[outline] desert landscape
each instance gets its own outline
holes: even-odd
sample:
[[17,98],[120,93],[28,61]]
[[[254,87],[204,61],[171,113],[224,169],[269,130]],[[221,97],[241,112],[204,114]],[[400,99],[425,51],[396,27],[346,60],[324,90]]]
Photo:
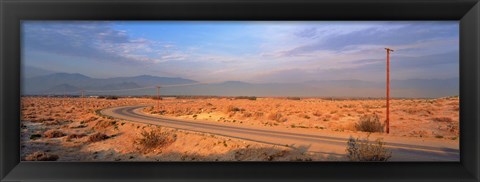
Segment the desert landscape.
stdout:
[[[180,130],[118,120],[101,116],[96,113],[99,109],[116,106],[154,103],[153,99],[124,99],[112,100],[89,98],[57,98],[35,97],[23,97],[22,102],[22,111],[21,134],[22,160],[34,161],[173,161],[310,161],[314,159],[331,160],[337,160],[326,156],[311,154],[283,146],[277,146],[213,135]],[[153,143],[148,139],[156,140]]]
[[[279,98],[233,97],[232,98],[196,99],[181,99],[161,100],[159,109],[155,106],[145,108],[145,112],[155,114],[214,122],[220,122],[263,127],[302,128],[306,130],[327,130],[343,132],[355,132],[361,130],[354,125],[363,117],[377,117],[381,124],[385,121],[385,99],[326,99],[293,97]],[[411,137],[430,137],[457,140],[459,135],[459,97],[447,97],[436,99],[397,99],[391,100],[391,135]],[[383,132],[379,130],[373,132]]]
[[47,21],[22,21],[21,100],[21,156],[23,161],[286,161],[419,162],[460,161],[460,132],[459,23],[454,21]]
[[[272,130],[287,130],[294,129],[306,133],[311,132],[344,133],[356,138],[372,132],[376,133],[375,138],[381,138],[388,136],[383,131],[385,103],[382,99],[332,99],[287,97],[283,98],[229,97],[165,97],[161,100],[149,98],[82,98],[22,97],[22,111],[21,134],[22,159],[29,161],[175,161],[349,161],[346,141],[344,155],[328,155],[290,146],[283,146],[206,133],[190,131],[117,119],[98,113],[102,109],[120,106],[145,105],[141,112],[153,115],[194,120],[205,123],[221,123],[227,125],[241,125]],[[447,97],[436,99],[395,99],[391,101],[391,131],[388,135],[406,138],[423,138],[430,140],[459,143],[458,97]],[[363,128],[358,124],[365,120],[379,121],[380,127]],[[379,131],[361,131],[372,128]]]

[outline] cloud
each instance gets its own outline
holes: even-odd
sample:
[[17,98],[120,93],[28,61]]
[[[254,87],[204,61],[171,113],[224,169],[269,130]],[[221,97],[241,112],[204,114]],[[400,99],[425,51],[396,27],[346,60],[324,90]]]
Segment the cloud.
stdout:
[[306,28],[295,33],[296,36],[303,38],[315,38],[317,35],[317,28],[313,27],[309,27],[311,28]]
[[122,62],[131,63],[154,63],[164,61],[185,59],[185,55],[180,55],[179,51],[166,51],[174,46],[170,44],[166,44],[156,41],[139,38],[134,38],[128,35],[127,31],[114,29],[112,23],[108,22],[96,22],[70,21],[66,22],[58,21],[28,21],[23,23],[23,38],[25,51],[40,51],[62,55],[81,57],[102,61]]
[[309,27],[294,34],[301,37],[308,37],[313,40],[306,44],[301,44],[287,50],[277,50],[276,53],[264,53],[265,55],[286,56],[284,57],[302,56],[312,52],[323,50],[329,50],[338,51],[351,50],[351,47],[363,45],[401,46],[407,44],[417,43],[423,41],[435,41],[441,39],[458,39],[458,24],[450,22],[420,22],[416,23],[386,23],[369,27],[358,28],[348,32],[342,32],[336,33],[331,31],[317,31],[317,29]]
[[[366,59],[352,60],[347,64],[340,66],[327,66],[320,64],[302,67],[288,67],[266,70],[257,74],[252,76],[250,79],[261,82],[270,82],[274,81],[285,82],[298,82],[314,80],[331,80],[356,79],[374,81],[383,80],[385,75],[385,58],[373,58],[371,59]],[[392,75],[396,75],[391,79],[436,78],[447,78],[458,77],[458,73],[459,57],[458,52],[453,51],[445,53],[421,56],[392,56],[390,64]]]
[[[110,62],[139,64],[138,70],[133,69],[127,64],[125,68],[141,74],[147,70],[156,74],[162,74],[167,72],[171,75],[205,81],[218,79],[260,81],[266,80],[276,82],[345,78],[374,79],[380,75],[384,75],[385,54],[384,47],[391,47],[396,51],[392,55],[392,68],[410,73],[412,77],[420,75],[426,77],[444,76],[448,73],[452,76],[459,75],[444,65],[458,65],[458,22],[295,22],[245,23],[240,26],[224,26],[217,24],[202,29],[197,23],[186,22],[173,24],[156,22],[144,27],[122,22],[122,26],[115,26],[114,22],[56,21],[28,21],[23,24],[25,51],[40,51],[59,55],[57,62],[65,60],[66,55],[88,59],[72,59],[70,60],[89,60],[108,61],[109,65],[125,66],[121,64],[110,64]],[[415,69],[430,69],[430,73],[422,73]],[[122,30],[118,27],[122,27],[129,31]]]

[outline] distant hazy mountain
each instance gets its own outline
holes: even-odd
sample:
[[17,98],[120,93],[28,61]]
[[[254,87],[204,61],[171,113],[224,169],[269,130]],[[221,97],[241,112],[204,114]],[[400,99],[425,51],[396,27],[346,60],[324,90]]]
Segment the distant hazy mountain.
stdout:
[[55,72],[51,71],[35,67],[29,66],[23,66],[21,72],[22,78],[31,78],[33,77],[46,75],[54,73]]
[[[196,81],[180,78],[160,77],[144,75],[143,76],[127,77],[106,78],[106,79],[91,78],[82,74],[74,73],[75,74],[67,73],[55,73],[47,75],[29,78],[25,78],[22,84],[22,93],[27,95],[44,94],[50,94],[54,92],[61,93],[67,88],[76,88],[79,90],[92,90],[96,91],[105,90],[115,90],[139,88],[158,85],[167,85],[182,84],[195,83]],[[65,84],[71,86],[66,88]],[[63,87],[59,87],[59,85],[64,85]],[[130,92],[125,94],[131,94]]]
[[168,77],[161,77],[146,75],[140,75],[142,76],[126,77],[121,77],[111,78],[101,81],[107,81],[111,83],[115,83],[130,82],[135,83],[141,86],[163,85],[170,85],[185,84],[194,83],[197,81],[175,77],[176,78]]
[[45,91],[46,93],[62,95],[63,94],[69,93],[70,94],[80,94],[80,88],[67,84],[61,84],[59,85],[53,86],[53,87],[46,90]]
[[122,82],[124,83],[112,84],[108,84],[104,86],[100,86],[95,88],[97,90],[114,90],[129,89],[138,88],[142,87],[138,84],[133,82]]
[[[296,83],[267,83],[257,84],[234,81],[229,81],[221,83],[204,85],[195,85],[179,87],[162,88],[162,93],[168,95],[212,95],[235,96],[295,96],[312,97],[316,96],[325,97],[385,97],[385,82],[371,82],[355,80],[327,80],[325,81],[312,81]],[[459,94],[459,82],[458,78],[454,79],[434,79],[430,80],[426,79],[404,80],[392,80],[391,85],[391,97],[414,97],[418,98],[429,97],[433,98],[438,97],[450,96]]]
[[[103,79],[91,78],[81,74],[56,73],[52,74],[28,78],[23,82],[22,93],[27,95],[61,93],[73,94],[78,95],[81,90],[102,91],[104,92],[87,92],[88,95],[152,95],[156,94],[156,85],[164,86],[161,90],[161,95],[206,95],[229,96],[302,96],[306,97],[310,96],[331,97],[385,97],[385,82],[372,82],[357,80],[324,80],[293,83],[250,83],[238,81],[229,81],[211,84],[201,84],[197,81],[181,78],[161,77],[145,75],[130,77],[120,77]],[[455,95],[459,94],[459,78],[452,78],[450,79],[427,79],[391,80],[391,93],[392,97],[441,97]],[[110,92],[110,90],[125,90],[120,92]],[[183,86],[171,86],[173,85],[185,85]],[[146,87],[151,87],[147,89],[141,89]],[[187,85],[193,83],[199,84]]]

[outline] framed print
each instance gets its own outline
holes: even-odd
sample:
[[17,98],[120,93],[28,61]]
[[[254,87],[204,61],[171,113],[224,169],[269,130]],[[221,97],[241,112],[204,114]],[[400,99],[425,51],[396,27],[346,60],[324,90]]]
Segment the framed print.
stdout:
[[68,180],[275,180],[279,179],[330,180],[452,180],[479,181],[478,141],[478,82],[479,6],[477,1],[394,1],[390,2],[310,1],[139,1],[82,1],[2,1],[1,114],[1,176],[4,181]]
[[274,21],[40,21],[22,21],[21,124],[21,159],[27,161],[294,161],[425,161],[440,162],[460,160],[459,140],[459,21]]

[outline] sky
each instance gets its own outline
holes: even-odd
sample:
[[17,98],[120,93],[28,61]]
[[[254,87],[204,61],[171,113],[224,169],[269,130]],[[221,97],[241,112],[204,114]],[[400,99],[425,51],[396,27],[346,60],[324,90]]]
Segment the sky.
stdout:
[[319,80],[350,80],[385,81],[385,46],[393,49],[391,56],[391,79],[401,80],[412,79],[443,79],[459,77],[459,25],[458,21],[314,21],[23,21],[22,26],[22,65],[43,69],[55,72],[78,73],[95,78],[106,78],[124,76],[150,75],[169,77],[180,77],[204,82],[241,81],[256,83],[276,82],[280,83]]

